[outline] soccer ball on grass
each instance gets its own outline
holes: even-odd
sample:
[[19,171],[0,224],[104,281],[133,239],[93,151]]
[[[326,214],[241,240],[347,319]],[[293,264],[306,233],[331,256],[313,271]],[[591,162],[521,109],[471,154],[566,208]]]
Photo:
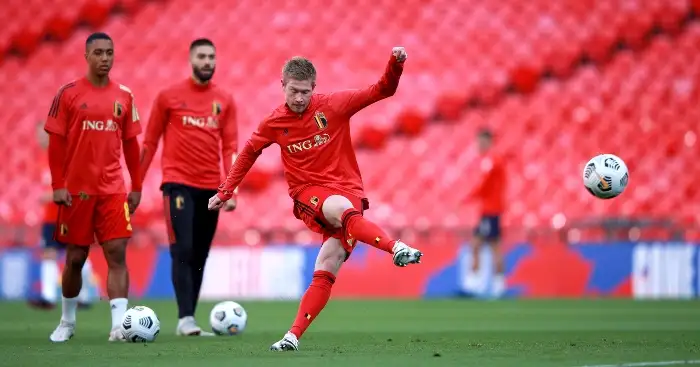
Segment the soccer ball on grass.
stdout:
[[625,189],[629,180],[628,168],[622,159],[612,154],[602,154],[594,157],[584,166],[583,177],[584,185],[589,192],[596,197],[603,199],[610,199],[619,196]]
[[154,311],[150,308],[145,306],[134,306],[126,311],[123,318],[120,329],[127,342],[139,343],[154,342],[159,333],[160,329],[160,322]]
[[247,314],[244,308],[238,303],[231,301],[225,301],[219,303],[214,306],[210,314],[210,322],[213,332],[218,335],[236,335],[242,333],[246,327],[247,319]]

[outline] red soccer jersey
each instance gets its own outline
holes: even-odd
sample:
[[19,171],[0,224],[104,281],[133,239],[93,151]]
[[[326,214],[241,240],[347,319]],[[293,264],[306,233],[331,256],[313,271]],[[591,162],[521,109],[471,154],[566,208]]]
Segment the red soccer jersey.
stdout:
[[479,173],[478,178],[479,182],[471,196],[479,202],[482,215],[499,215],[503,213],[506,187],[506,174],[505,163],[502,157],[492,152],[489,152],[479,157],[477,170]]
[[96,87],[85,78],[67,84],[60,88],[53,101],[45,126],[46,132],[66,138],[67,153],[63,169],[65,186],[71,194],[83,193],[97,195],[125,193],[126,189],[120,162],[122,141],[136,137],[141,131],[138,114],[131,91],[127,87],[110,81],[106,87]]
[[145,179],[145,174],[157,149],[160,137],[164,134],[164,145],[162,156],[163,182],[177,183],[204,189],[217,189],[222,179],[222,155],[224,171],[233,163],[237,149],[237,133],[236,110],[231,96],[214,84],[200,85],[189,79],[164,90],[157,96],[149,120],[143,145],[142,172],[141,177]]
[[231,171],[226,181],[219,189],[225,198],[237,187],[246,173],[265,147],[275,143],[280,146],[285,176],[289,186],[289,195],[293,198],[305,188],[314,185],[329,187],[362,198],[364,197],[363,183],[351,140],[349,122],[350,118],[362,109],[395,93],[403,70],[403,65],[392,56],[381,79],[376,83],[364,89],[343,91],[327,94],[317,94],[313,96],[308,107],[304,113],[298,114],[289,109],[286,104],[279,107],[263,120],[246,145]]

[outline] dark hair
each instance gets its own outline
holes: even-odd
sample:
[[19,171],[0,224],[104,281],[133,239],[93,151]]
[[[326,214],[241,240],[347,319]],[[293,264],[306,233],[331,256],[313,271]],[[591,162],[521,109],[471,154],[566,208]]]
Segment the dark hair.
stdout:
[[93,42],[97,40],[106,40],[111,41],[113,42],[112,38],[107,34],[102,32],[95,32],[97,33],[93,33],[87,37],[85,44],[86,48]]
[[491,130],[485,127],[483,127],[478,130],[477,135],[484,138],[491,139],[493,138],[493,134]]
[[214,48],[215,48],[214,44],[210,39],[204,38],[198,38],[191,42],[189,50],[191,51],[195,48],[201,46],[210,46]]

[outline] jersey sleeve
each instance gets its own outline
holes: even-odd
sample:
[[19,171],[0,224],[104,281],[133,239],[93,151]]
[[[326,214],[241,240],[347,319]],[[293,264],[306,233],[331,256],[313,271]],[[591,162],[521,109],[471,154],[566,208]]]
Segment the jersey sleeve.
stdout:
[[225,201],[231,199],[238,190],[238,186],[248,172],[252,167],[257,159],[262,154],[262,150],[274,143],[274,136],[267,118],[261,122],[256,130],[247,141],[240,153],[236,158],[233,163],[224,182],[218,187],[218,195],[221,200]]
[[332,93],[328,95],[330,105],[337,111],[344,114],[348,117],[350,117],[366,107],[381,100],[394,95],[398,87],[400,77],[403,71],[403,62],[398,62],[393,54],[388,63],[382,76],[379,81],[363,89],[346,90]]
[[44,126],[45,131],[51,134],[59,135],[63,137],[67,136],[71,106],[70,105],[70,97],[66,91],[67,87],[63,86],[54,97]]
[[126,113],[126,118],[124,121],[123,132],[123,140],[128,140],[137,136],[142,132],[141,124],[140,123],[140,119],[133,94],[129,91],[129,100]]
[[257,129],[253,133],[247,142],[252,146],[253,151],[257,152],[261,151],[275,142],[274,137],[273,131],[269,124],[269,120],[265,118],[259,125]]
[[160,92],[157,96],[153,104],[148,122],[140,156],[141,162],[141,170],[140,177],[144,179],[157,150],[159,142],[169,118],[169,113],[167,105],[165,92]]

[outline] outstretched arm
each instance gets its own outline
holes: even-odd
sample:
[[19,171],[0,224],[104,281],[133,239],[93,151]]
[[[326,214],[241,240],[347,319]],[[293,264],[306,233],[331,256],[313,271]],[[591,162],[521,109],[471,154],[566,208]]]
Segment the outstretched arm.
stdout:
[[399,81],[403,71],[404,63],[407,57],[406,50],[402,47],[394,47],[392,51],[392,55],[385,69],[384,73],[378,82],[362,89],[348,90],[336,92],[329,95],[330,103],[340,112],[345,114],[349,117],[366,107],[381,100],[394,95],[398,87]]
[[253,148],[253,144],[249,141],[238,156],[228,173],[226,180],[219,186],[217,196],[222,201],[227,201],[232,198],[235,193],[236,189],[262,152],[262,149],[257,151]]
[[226,202],[232,198],[242,180],[252,167],[257,159],[261,154],[263,150],[274,142],[274,137],[266,121],[262,121],[257,130],[246,143],[240,154],[236,158],[229,172],[225,181],[219,186],[217,194],[209,200],[209,210],[219,210]]

